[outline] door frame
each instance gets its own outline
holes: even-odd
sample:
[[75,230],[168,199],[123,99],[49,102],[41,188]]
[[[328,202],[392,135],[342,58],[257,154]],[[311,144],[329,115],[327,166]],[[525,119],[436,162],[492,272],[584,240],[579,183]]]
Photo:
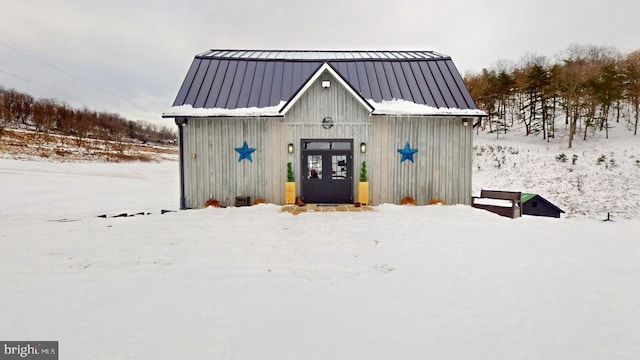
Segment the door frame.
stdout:
[[[353,203],[354,190],[353,161],[353,138],[332,138],[328,139],[324,138],[319,139],[315,138],[300,140],[300,161],[301,167],[300,172],[301,196],[303,201],[311,203]],[[313,180],[308,178],[308,171],[306,159],[306,155],[321,155],[323,160],[323,178],[319,180]],[[346,156],[347,163],[345,166],[345,179],[339,179],[331,173],[334,166],[341,166],[338,164],[332,164],[333,156]],[[328,143],[328,148],[322,148],[308,149],[306,145],[312,143]],[[333,188],[337,191],[333,193],[326,193],[325,198],[317,193]],[[342,144],[334,148],[335,143]],[[311,188],[317,182],[318,187]],[[305,187],[308,189],[305,195]]]

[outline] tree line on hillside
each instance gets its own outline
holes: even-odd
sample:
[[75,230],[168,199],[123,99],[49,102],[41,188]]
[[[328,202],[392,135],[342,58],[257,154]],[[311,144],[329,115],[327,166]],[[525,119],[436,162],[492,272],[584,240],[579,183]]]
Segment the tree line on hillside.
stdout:
[[640,100],[640,49],[623,55],[617,49],[609,47],[573,45],[563,52],[553,61],[543,56],[525,55],[518,65],[499,63],[492,69],[484,69],[479,73],[465,75],[465,81],[477,105],[489,115],[480,125],[497,134],[505,133],[516,125],[523,126],[526,135],[541,133],[545,140],[555,136],[557,126],[564,126],[568,131],[568,144],[570,148],[575,136],[581,136],[585,141],[590,131],[605,131],[607,139],[611,121],[625,121],[633,127],[634,135],[637,135]]
[[5,127],[29,127],[46,134],[56,133],[75,137],[79,140],[93,138],[101,140],[122,142],[131,141],[143,143],[172,144],[176,143],[176,135],[167,127],[154,125],[149,123],[132,121],[125,119],[118,114],[92,111],[86,107],[79,109],[73,109],[68,105],[53,99],[34,99],[31,95],[0,86],[0,135]]

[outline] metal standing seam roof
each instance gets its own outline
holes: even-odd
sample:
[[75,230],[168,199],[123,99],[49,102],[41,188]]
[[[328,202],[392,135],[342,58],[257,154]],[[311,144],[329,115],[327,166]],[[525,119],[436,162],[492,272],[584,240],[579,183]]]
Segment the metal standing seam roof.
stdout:
[[477,109],[475,104],[461,76],[450,57],[431,51],[327,51],[237,50],[210,50],[196,55],[172,106],[190,105],[194,108],[217,108],[221,109],[262,108],[278,105],[282,101],[288,102],[322,65],[327,63],[358,93],[365,99],[371,99],[376,102],[396,100],[403,100],[438,108],[463,109]]

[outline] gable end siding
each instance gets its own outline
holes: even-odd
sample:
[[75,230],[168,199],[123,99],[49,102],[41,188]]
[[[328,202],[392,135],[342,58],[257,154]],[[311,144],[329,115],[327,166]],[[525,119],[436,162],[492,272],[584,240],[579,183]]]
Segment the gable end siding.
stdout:
[[[294,171],[296,178],[297,193],[300,194],[300,139],[353,139],[354,148],[353,155],[353,171],[354,177],[359,177],[360,162],[366,160],[366,154],[362,154],[358,151],[360,143],[368,143],[372,129],[371,117],[368,110],[364,108],[362,103],[357,99],[334,78],[329,72],[325,71],[318,78],[300,97],[281,120],[281,126],[278,134],[271,134],[274,143],[278,142],[283,148],[288,143],[293,143],[295,147],[295,154],[290,158],[294,165]],[[325,130],[322,126],[322,120],[326,117],[331,117],[334,123],[333,127]],[[322,88],[322,81],[330,81],[330,88]],[[354,179],[354,189],[353,194],[357,197],[357,179]],[[285,161],[283,165],[273,163],[274,169],[280,166],[287,166]],[[280,184],[287,180],[283,178]]]

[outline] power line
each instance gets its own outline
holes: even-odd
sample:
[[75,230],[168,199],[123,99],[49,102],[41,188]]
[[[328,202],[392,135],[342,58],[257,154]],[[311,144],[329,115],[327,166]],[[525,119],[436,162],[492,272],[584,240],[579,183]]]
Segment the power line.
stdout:
[[74,96],[59,90],[50,87],[30,80],[26,78],[20,76],[0,69],[0,73],[3,73],[11,76],[24,81],[43,88],[62,94],[66,96],[82,102],[84,102],[85,101]]
[[72,77],[86,84],[97,88],[118,97],[120,97],[125,100],[127,100],[126,98],[122,97],[118,94],[108,89],[102,87],[81,77],[67,71],[61,68],[51,64],[34,56],[27,53],[0,41],[0,45],[2,45],[22,55],[30,58],[38,62]]
[[[79,76],[65,70],[18,49],[5,43],[0,40],[0,45],[12,50],[24,56],[34,60],[38,62],[62,73],[84,83],[125,101],[127,103],[137,109],[141,111],[147,111],[140,108],[129,100],[129,99],[117,93],[85,79]],[[36,85],[47,88],[51,90],[64,93],[34,82],[30,80],[11,74],[5,71],[2,71],[5,73]],[[75,97],[68,94],[64,94],[78,100],[80,100]]]

